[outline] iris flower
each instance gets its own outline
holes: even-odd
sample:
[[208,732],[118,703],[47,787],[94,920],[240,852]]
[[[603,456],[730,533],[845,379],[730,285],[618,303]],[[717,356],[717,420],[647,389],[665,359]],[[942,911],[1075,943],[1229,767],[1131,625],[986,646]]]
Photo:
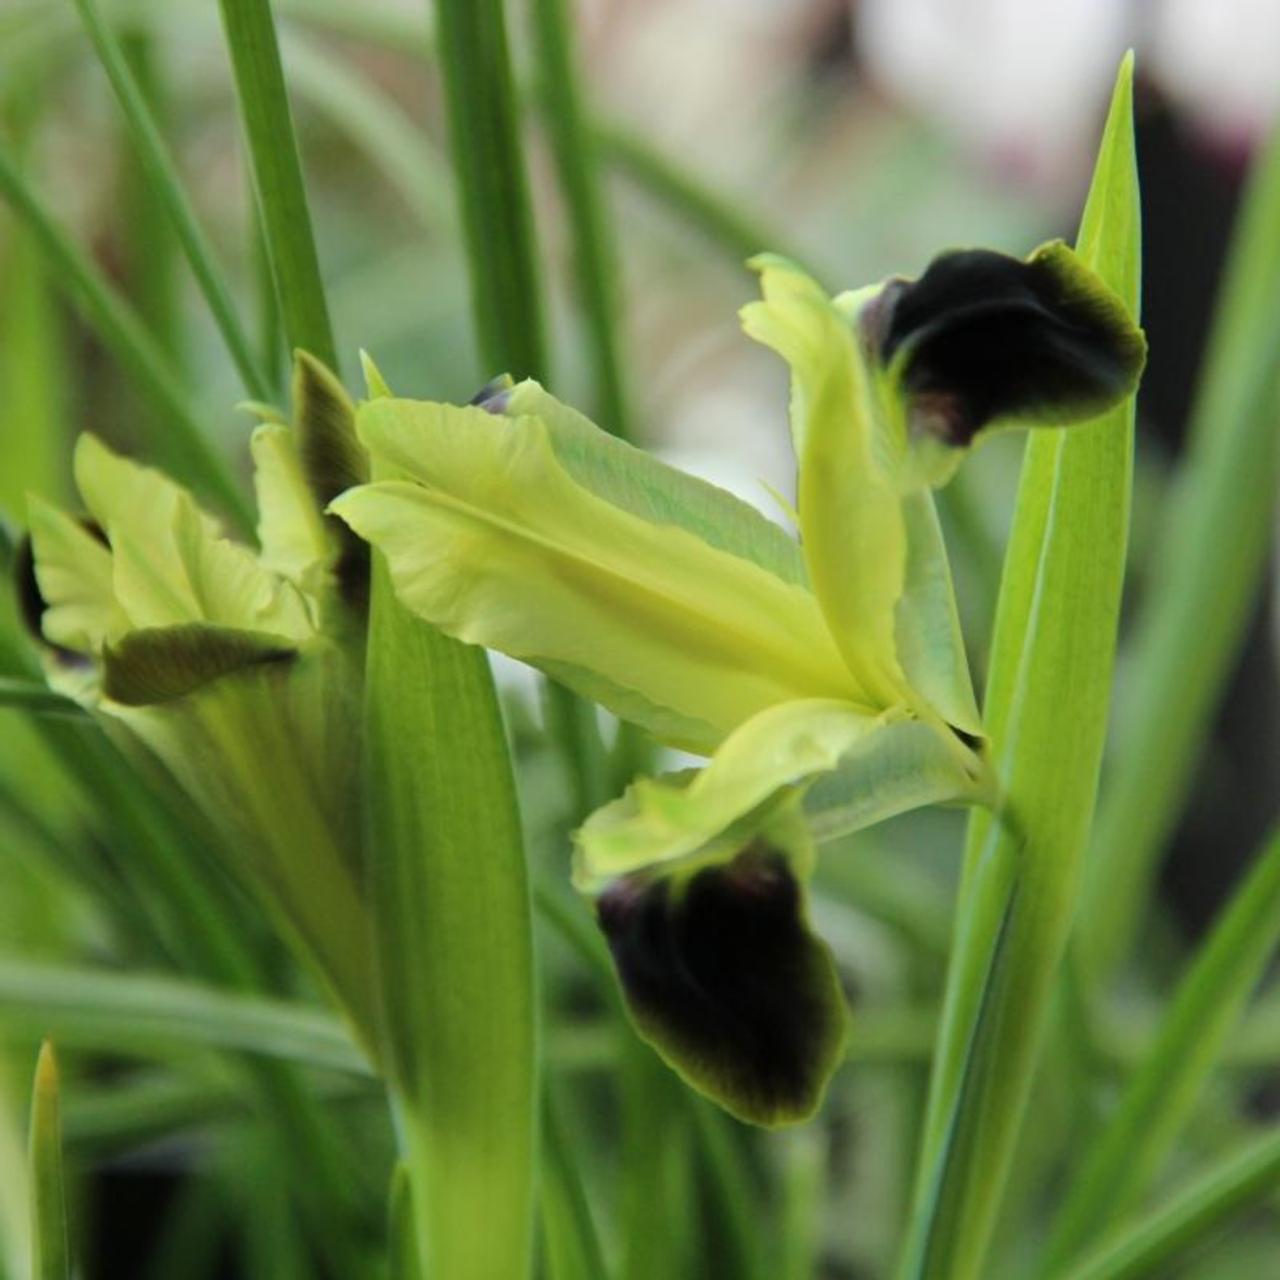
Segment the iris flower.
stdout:
[[1059,241],[1022,260],[980,250],[942,254],[916,282],[899,280],[832,298],[793,264],[768,255],[755,260],[764,298],[742,310],[745,333],[774,350],[791,366],[790,425],[798,467],[798,540],[735,498],[611,437],[532,381],[499,384],[469,407],[382,397],[360,407],[356,428],[379,477],[344,494],[330,508],[386,557],[395,591],[408,608],[451,635],[522,659],[672,746],[711,757],[704,768],[636,781],[624,796],[593,814],[575,835],[575,884],[594,899],[636,1027],[687,1080],[742,1118],[769,1125],[810,1115],[842,1054],[848,1017],[829,951],[808,926],[805,889],[817,836],[834,836],[930,802],[991,803],[996,799],[932,494],[976,439],[1004,425],[1060,425],[1094,417],[1134,390],[1146,347],[1120,301]]
[[75,517],[33,496],[28,504],[33,575],[27,584],[32,617],[48,647],[49,683],[81,702],[126,749],[154,755],[220,830],[234,872],[256,892],[335,992],[367,1045],[373,1044],[371,953],[359,862],[359,735],[367,549],[322,511],[329,498],[365,477],[366,461],[354,438],[354,407],[330,372],[302,356],[295,371],[295,422],[268,421],[256,429],[251,444],[260,514],[258,551],[230,540],[188,492],[160,473],[118,455],[92,435],[81,436],[74,453],[74,477],[88,515]]

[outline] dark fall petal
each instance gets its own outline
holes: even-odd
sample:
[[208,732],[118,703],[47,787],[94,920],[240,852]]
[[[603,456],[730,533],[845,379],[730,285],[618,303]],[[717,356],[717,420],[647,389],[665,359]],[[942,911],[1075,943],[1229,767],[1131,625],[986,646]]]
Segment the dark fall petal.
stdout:
[[219,678],[262,665],[286,663],[296,657],[296,651],[277,638],[203,624],[196,623],[130,632],[103,656],[103,694],[124,706],[143,706],[167,702],[193,692]]
[[937,257],[918,281],[891,280],[860,318],[864,335],[886,365],[899,360],[913,429],[958,446],[968,445],[977,431],[995,420],[1016,419],[1030,425],[1061,425],[1094,417],[1133,391],[1145,362],[1146,342],[1118,297],[1061,242],[1051,242],[1025,261],[983,249],[952,252]]
[[[347,489],[367,481],[369,474],[368,458],[356,435],[354,405],[339,381],[326,366],[304,351],[296,351],[293,385],[294,412],[304,470],[320,511]],[[369,576],[369,547],[343,522],[329,515],[325,520],[339,546],[338,557],[334,569],[340,593],[349,604],[362,609],[367,604]]]
[[679,888],[668,879],[634,875],[612,884],[598,900],[598,920],[609,942],[628,1007],[641,1033],[680,1074],[739,1118],[765,1126],[800,1121],[813,1113],[842,1055],[847,1016],[843,998],[828,948],[808,930],[801,889],[785,856],[757,840],[730,862],[701,869]]

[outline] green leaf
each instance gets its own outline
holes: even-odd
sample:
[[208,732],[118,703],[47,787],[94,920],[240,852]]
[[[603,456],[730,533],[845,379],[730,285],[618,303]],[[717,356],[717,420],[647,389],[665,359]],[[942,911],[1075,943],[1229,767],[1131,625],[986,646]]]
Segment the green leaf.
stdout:
[[1173,1191],[1147,1215],[1113,1233],[1095,1251],[1060,1276],[1062,1280],[1138,1280],[1142,1277],[1162,1277],[1171,1273],[1167,1270],[1209,1238],[1231,1217],[1273,1198],[1280,1180],[1280,1132],[1272,1131],[1222,1158],[1188,1184]]
[[368,1061],[354,1046],[350,1034],[332,1014],[296,1003],[258,996],[248,996],[186,979],[35,962],[0,956],[0,1038],[19,1041],[48,1032],[63,1044],[110,1052],[125,1052],[148,1056],[201,1046],[281,1058],[318,1068],[362,1075],[372,1072]]
[[[992,1226],[999,1210],[1053,988],[1075,906],[1081,858],[1089,829],[1106,723],[1128,524],[1133,408],[1130,401],[1090,425],[1029,436],[997,619],[985,718],[1007,797],[1007,817],[999,828],[983,813],[972,817],[959,912],[965,930],[953,951],[905,1258],[915,1262],[903,1275],[933,1275],[965,1280],[981,1275]],[[1120,72],[1078,241],[1079,256],[1134,310],[1138,292],[1139,218],[1131,113],[1132,59],[1126,59]],[[999,937],[1006,938],[995,965],[991,959]],[[980,1017],[990,989],[992,1016]],[[1018,890],[1009,904],[1015,864]],[[977,1074],[966,1084],[967,1063]]]
[[240,322],[223,274],[199,225],[147,100],[112,30],[102,17],[95,0],[75,0],[80,17],[117,97],[147,179],[149,191],[164,207],[217,327],[250,396],[269,400],[270,388],[254,359],[251,344]]
[[0,706],[21,709],[38,713],[79,718],[86,714],[84,708],[78,703],[43,684],[18,678],[0,677]]
[[71,1273],[59,1108],[59,1089],[58,1072],[52,1044],[47,1040],[42,1045],[36,1069],[32,1099],[30,1134],[30,1176],[32,1203],[33,1280],[69,1280]]
[[1276,427],[1280,404],[1280,233],[1280,130],[1255,161],[1233,238],[1206,359],[1193,405],[1189,449],[1178,470],[1153,547],[1153,561],[1127,657],[1126,678],[1087,878],[1076,957],[1088,975],[1101,979],[1125,954],[1148,901],[1159,855],[1192,789],[1191,779],[1209,736],[1210,724],[1256,605],[1272,540],[1280,464]]
[[621,438],[629,437],[629,405],[617,333],[619,274],[600,176],[599,147],[585,118],[575,42],[574,0],[536,0],[532,7],[538,64],[538,85],[572,239],[574,274],[579,303],[584,313],[586,339],[591,353],[595,403],[606,429]]
[[265,241],[289,347],[308,351],[330,368],[338,367],[300,161],[269,0],[220,0],[220,9],[235,78],[240,113]]
[[472,315],[481,356],[490,370],[508,370],[520,377],[546,378],[547,363],[534,222],[529,200],[518,103],[509,56],[503,0],[437,0],[434,7],[454,166],[457,175],[472,297]]
[[561,1116],[561,1109],[554,1104],[544,1085],[543,1126],[543,1151],[540,1194],[540,1212],[549,1280],[605,1280],[610,1275],[596,1231],[583,1179],[578,1166],[578,1156]]
[[[624,715],[640,715],[646,702],[662,710],[640,722],[675,744],[706,751],[754,713],[776,703],[804,696],[859,697],[810,595],[750,562],[716,549],[676,526],[655,524],[596,498],[560,465],[542,419],[497,417],[480,409],[381,399],[361,408],[358,423],[363,441],[385,465],[415,481],[383,481],[347,492],[332,508],[387,557],[398,594],[411,610],[460,639],[498,649],[572,679],[578,666],[601,678],[580,687]],[[614,688],[632,691],[637,699],[613,699]]]
[[452,641],[411,615],[394,596],[385,566],[376,562],[369,637],[365,727],[367,797],[365,858],[372,890],[385,1053],[403,1124],[424,1274],[466,1280],[525,1276],[530,1267],[535,1158],[536,1046],[531,925],[519,816],[504,734],[485,654]]
[[190,395],[173,368],[167,354],[95,264],[56,224],[9,158],[0,149],[0,195],[23,221],[49,266],[51,277],[81,305],[87,318],[124,367],[154,403],[169,425],[169,430],[152,442],[157,454],[169,461],[177,473],[217,499],[243,532],[252,524],[247,504],[225,464],[213,448],[203,425],[192,411]]
[[1262,852],[1201,946],[1161,1020],[1154,1044],[1129,1078],[1113,1115],[1072,1178],[1071,1191],[1065,1196],[1047,1250],[1046,1267],[1061,1266],[1136,1201],[1175,1142],[1239,1018],[1244,1005],[1280,941],[1280,833],[1276,834]]

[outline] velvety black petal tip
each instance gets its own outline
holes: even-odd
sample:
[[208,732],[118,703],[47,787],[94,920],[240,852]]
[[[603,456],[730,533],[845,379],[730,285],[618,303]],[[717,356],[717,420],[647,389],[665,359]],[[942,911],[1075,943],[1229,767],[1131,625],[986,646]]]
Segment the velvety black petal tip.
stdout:
[[979,430],[997,421],[1016,420],[1028,425],[1063,425],[1096,417],[1134,391],[1146,359],[1146,341],[1119,297],[1062,242],[1051,242],[1025,261],[983,249],[945,252],[914,282],[891,281],[864,311],[861,321],[865,340],[886,365],[898,364],[913,431],[963,448]]
[[843,1055],[847,1011],[829,950],[808,928],[801,888],[785,855],[756,840],[729,863],[703,868],[683,883],[639,874],[615,882],[597,900],[598,920],[608,940],[629,1010],[641,1034],[688,1082],[742,1120],[767,1127],[794,1123],[811,1117]]
[[262,666],[285,664],[296,657],[296,650],[276,638],[196,623],[130,632],[103,654],[103,692],[106,697],[125,706],[147,706],[169,702],[197,691],[220,678]]

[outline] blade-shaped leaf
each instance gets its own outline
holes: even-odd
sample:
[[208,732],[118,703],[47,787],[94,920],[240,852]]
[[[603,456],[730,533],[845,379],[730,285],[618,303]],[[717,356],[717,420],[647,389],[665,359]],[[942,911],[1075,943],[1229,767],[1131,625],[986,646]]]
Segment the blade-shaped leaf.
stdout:
[[[986,720],[1007,794],[1009,819],[1001,829],[981,813],[971,819],[967,865],[959,909],[967,931],[952,956],[903,1275],[927,1274],[965,1280],[984,1274],[984,1259],[1019,1131],[1057,968],[1074,909],[1082,851],[1088,834],[1105,731],[1128,523],[1133,414],[1131,401],[1086,426],[1036,432],[1029,439],[997,620]],[[1079,256],[1135,310],[1139,268],[1139,222],[1132,125],[1132,60],[1126,58],[1118,80],[1079,237]],[[1010,909],[1010,860],[990,856],[989,841],[1017,850],[1017,895]],[[988,987],[995,987],[995,1013],[974,1032]],[[961,1087],[967,1062],[978,1063],[980,1077],[972,1087]],[[1006,938],[996,965],[990,959],[999,936]]]
[[32,1207],[33,1280],[68,1280],[71,1274],[59,1109],[58,1072],[52,1044],[46,1040],[40,1049],[33,1089],[30,1132],[30,1176]]

